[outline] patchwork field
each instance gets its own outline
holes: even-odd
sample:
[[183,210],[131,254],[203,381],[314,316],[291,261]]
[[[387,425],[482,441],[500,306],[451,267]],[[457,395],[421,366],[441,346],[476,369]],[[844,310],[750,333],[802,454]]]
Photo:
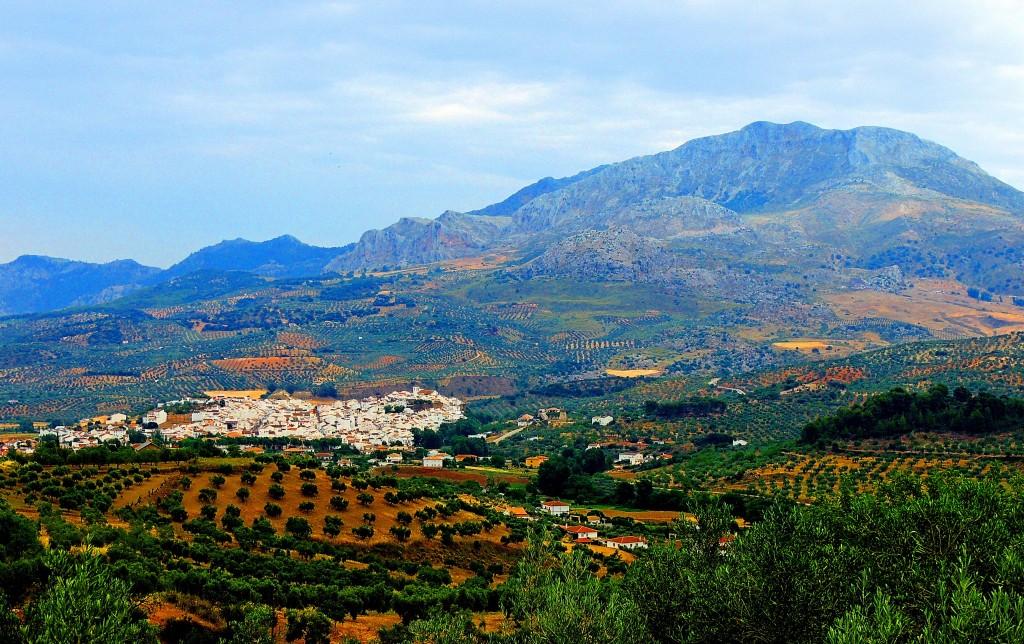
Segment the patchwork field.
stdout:
[[920,326],[939,333],[954,336],[980,337],[1019,331],[1024,331],[1024,309],[1011,304],[994,301],[985,302],[968,297],[966,287],[953,288],[954,284],[946,280],[919,280],[912,288],[901,294],[864,290],[836,294],[825,297],[836,314],[847,320],[854,319],[885,318]]

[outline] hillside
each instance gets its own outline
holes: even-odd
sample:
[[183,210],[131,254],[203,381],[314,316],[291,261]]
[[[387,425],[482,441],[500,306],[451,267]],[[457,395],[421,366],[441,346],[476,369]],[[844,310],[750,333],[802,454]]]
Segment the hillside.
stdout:
[[328,248],[306,245],[289,234],[263,242],[254,242],[242,239],[228,240],[195,252],[160,275],[161,282],[200,270],[245,271],[267,277],[287,277],[316,276],[322,274],[328,263],[338,256],[351,250],[351,246],[336,248]]
[[117,261],[104,264],[98,264],[39,256],[22,256],[11,262],[0,266],[0,316],[14,314],[47,311],[75,306],[93,305],[113,300],[141,287],[160,273],[159,269],[145,266],[130,260]]

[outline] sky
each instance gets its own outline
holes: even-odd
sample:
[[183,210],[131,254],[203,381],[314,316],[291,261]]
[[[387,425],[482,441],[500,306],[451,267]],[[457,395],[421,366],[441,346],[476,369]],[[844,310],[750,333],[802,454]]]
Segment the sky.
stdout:
[[287,233],[321,247],[343,245],[406,216],[435,217],[447,209],[465,211],[489,205],[544,176],[564,177],[598,165],[673,148],[693,138],[733,131],[753,121],[807,121],[829,129],[874,125],[901,128],[945,145],[1009,184],[1024,189],[1024,4],[1015,0],[841,2],[697,0],[605,2],[376,0],[372,2],[147,1],[0,1],[0,263],[28,253],[100,262],[128,258],[163,268],[221,239],[264,240]]

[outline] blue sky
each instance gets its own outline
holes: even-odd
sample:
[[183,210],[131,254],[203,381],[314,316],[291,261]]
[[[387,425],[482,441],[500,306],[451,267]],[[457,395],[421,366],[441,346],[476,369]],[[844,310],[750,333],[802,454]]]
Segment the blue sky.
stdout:
[[403,1],[349,2],[59,2],[0,2],[0,263],[30,252],[99,262],[126,257],[165,267],[195,250],[227,238],[265,239],[287,233],[317,245],[341,245],[405,216],[434,217],[446,209],[467,210],[487,205],[544,176],[566,176],[596,165],[672,148],[694,137],[731,131],[755,120],[805,120],[827,128],[877,124],[908,130],[952,148],[1010,184],[1024,189],[1024,5],[1010,0],[959,2],[743,2],[724,0],[602,2]]

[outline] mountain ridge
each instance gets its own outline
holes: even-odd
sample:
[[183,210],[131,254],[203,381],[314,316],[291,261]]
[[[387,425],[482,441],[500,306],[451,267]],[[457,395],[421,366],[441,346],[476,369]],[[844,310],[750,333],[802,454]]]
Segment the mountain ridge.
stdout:
[[[671,241],[675,253],[690,241],[768,259],[789,244],[809,244],[869,270],[897,264],[907,274],[923,271],[937,274],[936,261],[953,275],[977,282],[994,265],[963,256],[957,244],[1024,243],[1024,193],[988,174],[975,163],[938,144],[890,127],[864,126],[848,130],[824,129],[801,121],[785,124],[757,121],[733,132],[694,139],[673,149],[592,168],[562,179],[544,178],[491,205],[464,213],[446,211],[436,218],[406,217],[386,228],[366,231],[356,243],[334,248],[311,246],[287,234],[264,242],[231,239],[200,249],[165,271],[137,264],[91,264],[70,260],[78,277],[54,280],[55,262],[34,281],[25,261],[0,266],[0,313],[26,312],[105,302],[127,292],[199,270],[245,271],[265,277],[286,278],[420,265],[502,251],[538,258],[563,239],[587,231],[626,229],[644,238]],[[993,279],[1019,281],[1011,269],[998,266]],[[601,253],[592,244],[571,244],[560,249]],[[571,266],[572,258],[546,257],[546,266]]]

